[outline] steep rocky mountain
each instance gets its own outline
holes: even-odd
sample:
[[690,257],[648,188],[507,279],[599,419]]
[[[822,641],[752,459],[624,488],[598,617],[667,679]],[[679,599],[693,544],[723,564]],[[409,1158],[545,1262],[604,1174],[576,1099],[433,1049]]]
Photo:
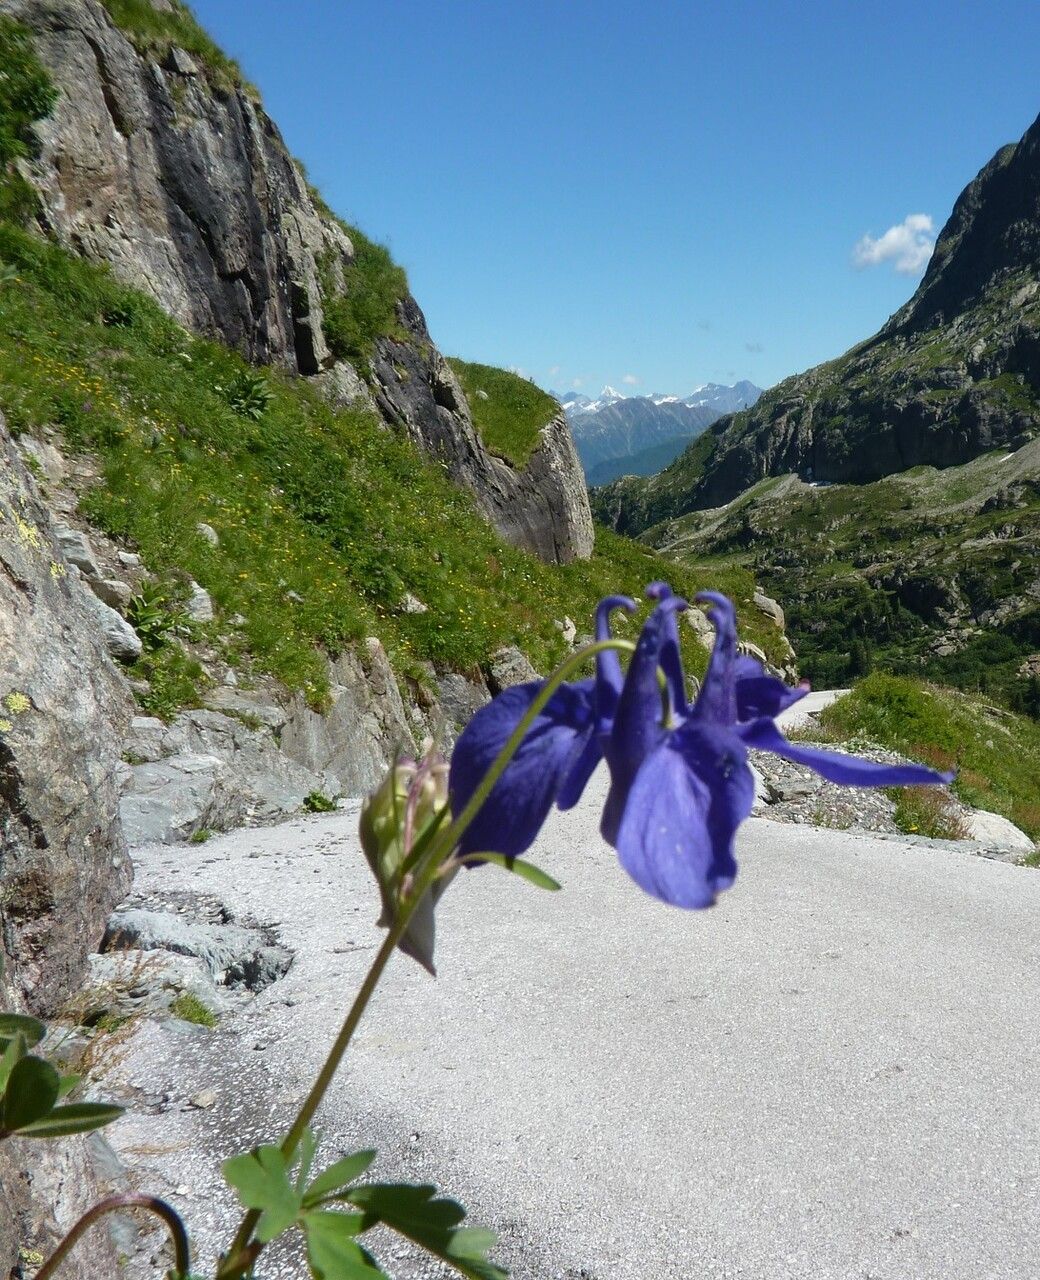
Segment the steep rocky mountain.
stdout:
[[1040,452],[1040,120],[1016,144],[1003,148],[959,197],[917,293],[876,335],[839,359],[788,380],[765,394],[753,410],[720,420],[660,474],[645,480],[625,477],[593,493],[594,510],[613,525],[689,561],[739,563],[759,574],[765,586],[784,600],[805,673],[816,682],[844,683],[875,663],[968,687],[983,687],[1036,715],[1033,677],[1040,668]]
[[645,482],[622,482],[599,498],[598,506],[621,530],[638,531],[666,518],[727,502],[764,477],[793,473],[811,481],[863,483],[919,465],[945,467],[964,463],[992,448],[1018,448],[1040,432],[1040,119],[1015,144],[1003,147],[959,196],[917,292],[876,335],[839,358],[782,382],[765,394],[752,410],[722,419],[661,475]]
[[[516,469],[484,447],[456,378],[430,338],[422,313],[385,253],[334,217],[308,183],[252,89],[181,7],[157,2],[158,19],[134,20],[135,7],[90,0],[0,0],[0,12],[22,21],[33,32],[37,51],[61,91],[53,113],[39,126],[40,148],[29,175],[39,195],[41,223],[64,245],[93,260],[107,262],[121,278],[148,291],[164,309],[193,332],[211,334],[255,361],[320,379],[334,399],[374,403],[388,422],[403,427],[422,448],[444,461],[503,535],[547,558],[565,560],[590,554],[592,524],[564,414],[549,415],[527,467]],[[388,291],[381,318],[351,313],[353,297],[375,275]]]
[[[625,474],[651,474],[671,461],[682,449],[677,442],[694,440],[724,413],[754,405],[762,391],[749,382],[743,381],[731,386],[705,384],[683,399],[674,395],[624,396],[607,386],[594,401],[572,395],[561,400],[569,419],[580,459],[589,483],[594,484]],[[667,456],[656,467],[646,470],[652,458],[659,458],[664,445]],[[638,464],[628,467],[625,460],[644,455]],[[613,474],[602,475],[608,463]]]

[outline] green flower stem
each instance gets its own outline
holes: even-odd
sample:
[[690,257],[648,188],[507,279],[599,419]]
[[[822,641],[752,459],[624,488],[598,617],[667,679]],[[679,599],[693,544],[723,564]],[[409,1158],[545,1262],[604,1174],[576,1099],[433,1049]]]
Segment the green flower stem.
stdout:
[[[564,660],[549,677],[462,812],[447,829],[435,837],[415,878],[413,887],[398,913],[372,964],[329,1053],[291,1128],[281,1144],[282,1155],[290,1160],[334,1077],[386,966],[420,902],[490,793],[536,718],[562,683],[590,657],[610,649],[633,652],[635,645],[628,641],[613,639],[594,643],[579,650]],[[260,1210],[250,1210],[244,1217],[230,1248],[217,1272],[216,1280],[241,1280],[253,1265],[258,1251],[251,1242],[252,1233],[260,1216]]]
[[64,1259],[80,1238],[92,1225],[105,1215],[122,1209],[137,1208],[147,1211],[162,1219],[168,1228],[174,1249],[175,1269],[173,1275],[178,1280],[188,1276],[190,1271],[190,1254],[188,1237],[183,1223],[177,1211],[166,1202],[156,1197],[140,1194],[125,1194],[109,1197],[91,1208],[70,1229],[51,1256],[36,1274],[36,1280],[50,1280]]

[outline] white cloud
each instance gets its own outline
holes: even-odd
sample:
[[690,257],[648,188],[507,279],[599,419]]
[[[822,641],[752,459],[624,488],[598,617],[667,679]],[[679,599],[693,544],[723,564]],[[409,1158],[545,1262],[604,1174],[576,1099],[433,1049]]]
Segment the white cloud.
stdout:
[[584,379],[579,377],[573,379],[571,384],[574,389],[580,389],[584,384]]
[[559,364],[555,364],[548,369],[549,376],[555,376],[559,374],[561,367]]
[[935,247],[935,226],[930,214],[909,214],[902,222],[891,227],[878,239],[868,234],[863,236],[854,247],[852,255],[853,265],[860,268],[892,262],[896,271],[908,275],[921,274]]
[[630,373],[626,373],[621,379],[624,384],[633,386],[638,385],[640,380],[634,375]]

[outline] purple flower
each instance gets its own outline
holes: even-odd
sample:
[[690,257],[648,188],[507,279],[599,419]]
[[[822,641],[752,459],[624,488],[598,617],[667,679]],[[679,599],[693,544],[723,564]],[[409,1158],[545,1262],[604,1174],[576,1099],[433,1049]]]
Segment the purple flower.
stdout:
[[[717,636],[702,687],[692,707],[688,704],[680,655],[676,614],[688,606],[663,583],[653,583],[646,592],[657,604],[644,626],[625,675],[616,650],[597,654],[595,678],[559,687],[537,718],[461,842],[461,853],[488,851],[516,858],[531,846],[554,801],[563,810],[575,805],[599,760],[606,759],[611,784],[601,821],[601,834],[617,850],[622,866],[643,889],[667,903],[689,908],[707,907],[735,880],[734,835],[754,803],[754,782],[747,758],[749,748],[767,750],[809,767],[831,782],[860,787],[946,783],[953,777],[914,764],[889,766],[786,741],[774,718],[807,693],[767,674],[757,660],[738,654],[734,607],[726,597],[709,591],[696,598],[708,603]],[[537,682],[511,687],[475,714],[455,745],[448,786],[454,814],[461,811],[543,685]],[[609,615],[614,608],[636,609],[634,600],[616,595],[601,601],[596,614],[596,640],[609,639]]]

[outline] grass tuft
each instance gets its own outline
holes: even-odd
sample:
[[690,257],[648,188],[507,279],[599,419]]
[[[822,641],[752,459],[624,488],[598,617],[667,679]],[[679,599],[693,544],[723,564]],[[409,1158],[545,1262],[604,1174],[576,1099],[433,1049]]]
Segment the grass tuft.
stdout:
[[208,1008],[197,996],[189,992],[181,992],[170,1005],[170,1010],[173,1015],[184,1021],[211,1029],[217,1027],[219,1019],[218,1015]]

